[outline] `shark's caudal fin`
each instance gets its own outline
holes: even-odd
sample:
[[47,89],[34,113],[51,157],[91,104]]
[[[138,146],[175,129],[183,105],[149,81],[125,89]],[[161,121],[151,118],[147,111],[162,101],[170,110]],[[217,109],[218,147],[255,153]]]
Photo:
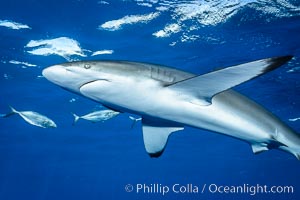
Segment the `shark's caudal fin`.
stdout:
[[278,149],[280,149],[287,152],[292,154],[293,155],[299,160],[300,160],[300,150],[296,150],[286,146],[281,147]]
[[185,128],[176,125],[168,124],[169,123],[162,124],[157,121],[146,119],[142,119],[143,127],[143,135],[145,148],[148,154],[152,157],[159,157],[163,152],[167,143],[169,135],[174,132],[177,131],[182,130]]
[[300,161],[300,153],[296,153],[294,154],[296,158]]
[[[299,149],[296,151],[291,151],[291,152],[300,162],[300,150]],[[298,133],[298,136],[300,136],[300,133]],[[300,145],[300,144],[299,143],[299,145]]]
[[264,59],[251,62],[229,67],[209,73],[178,82],[173,84],[168,87],[174,90],[183,91],[195,97],[192,103],[203,105],[207,105],[211,104],[211,100],[213,96],[221,92],[229,89],[235,86],[252,79],[277,68],[292,59],[292,56],[283,56],[281,57],[277,57]]
[[72,124],[73,125],[75,125],[80,118],[81,117],[73,113],[71,114],[74,116],[74,120]]
[[293,152],[292,154],[300,161],[300,152]]

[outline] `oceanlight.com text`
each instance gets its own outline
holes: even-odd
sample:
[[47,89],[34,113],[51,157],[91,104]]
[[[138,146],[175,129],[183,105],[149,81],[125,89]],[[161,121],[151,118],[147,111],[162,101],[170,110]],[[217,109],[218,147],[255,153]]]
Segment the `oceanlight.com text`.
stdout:
[[207,189],[209,193],[229,194],[248,194],[254,196],[252,195],[261,194],[283,194],[281,193],[287,194],[291,193],[290,194],[294,193],[294,187],[292,186],[274,186],[262,185],[258,184],[254,185],[245,184],[237,186],[229,186],[214,184],[210,184]]
[[139,183],[133,185],[128,183],[125,187],[125,191],[129,193],[144,194],[151,194],[166,195],[171,193],[176,194],[225,194],[223,195],[232,194],[244,194],[253,196],[259,194],[294,194],[294,187],[290,185],[282,186],[276,185],[278,186],[263,185],[259,184],[253,185],[248,184],[234,185],[221,185],[213,183],[209,184],[198,185],[189,183],[190,184],[181,184],[177,183],[169,185],[165,184],[154,183],[152,184]]

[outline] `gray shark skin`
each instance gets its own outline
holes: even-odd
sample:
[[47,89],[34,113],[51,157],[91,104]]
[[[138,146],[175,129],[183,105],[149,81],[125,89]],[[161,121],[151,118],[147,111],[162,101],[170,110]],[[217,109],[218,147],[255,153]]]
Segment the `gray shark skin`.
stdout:
[[143,63],[119,61],[87,61],[71,62],[52,66],[43,70],[43,75],[50,81],[66,89],[96,101],[111,109],[120,112],[126,112],[142,116],[142,126],[145,149],[151,157],[158,157],[163,153],[170,134],[183,129],[185,125],[219,133],[245,141],[250,144],[254,153],[258,153],[275,148],[288,152],[300,159],[300,136],[287,126],[271,113],[253,101],[231,89],[233,87],[275,69],[289,61],[293,56],[284,56],[264,59],[229,67],[202,75],[198,75],[162,66]]

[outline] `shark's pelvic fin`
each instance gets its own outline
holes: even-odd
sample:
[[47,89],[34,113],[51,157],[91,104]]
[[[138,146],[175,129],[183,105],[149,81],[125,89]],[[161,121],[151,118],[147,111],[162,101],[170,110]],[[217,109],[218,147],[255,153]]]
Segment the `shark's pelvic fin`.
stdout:
[[284,64],[292,58],[292,56],[284,56],[278,57],[264,59],[251,62],[229,67],[209,73],[181,81],[173,84],[168,87],[178,91],[178,92],[182,91],[191,95],[195,97],[195,103],[203,105],[207,105],[211,104],[211,100],[213,96],[221,92],[229,89],[235,86],[252,79],[257,77],[265,73],[275,69]]
[[165,125],[161,123],[157,122],[153,120],[145,119],[143,117],[142,122],[143,126],[142,127],[143,131],[143,135],[145,148],[148,154],[152,157],[159,157],[163,152],[167,143],[169,135],[174,132],[177,131],[182,130],[185,128],[178,126],[172,126],[168,124]]

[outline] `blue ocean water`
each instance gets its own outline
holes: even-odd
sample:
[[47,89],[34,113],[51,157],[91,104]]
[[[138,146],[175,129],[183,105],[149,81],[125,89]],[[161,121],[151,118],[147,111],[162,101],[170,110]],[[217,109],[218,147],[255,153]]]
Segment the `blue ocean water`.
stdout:
[[[77,60],[126,60],[162,64],[198,74],[202,74],[220,68],[273,56],[293,55],[294,57],[289,63],[265,75],[238,86],[234,88],[265,107],[300,134],[300,83],[299,79],[300,67],[300,2],[296,0],[251,0],[203,1],[132,0],[116,1],[78,0],[60,1],[13,0],[0,2],[0,80],[1,86],[0,113],[10,113],[9,105],[21,111],[29,110],[41,113],[54,120],[58,127],[54,129],[43,129],[29,124],[17,115],[6,118],[0,118],[0,200],[21,199],[88,199],[92,200],[109,199],[281,199],[300,199],[299,161],[291,155],[274,149],[254,156],[248,144],[232,138],[202,130],[186,127],[184,131],[173,134],[163,155],[156,159],[151,158],[145,153],[140,122],[132,129],[129,114],[123,114],[102,123],[92,123],[82,120],[74,126],[72,113],[85,114],[101,108],[98,103],[63,90],[45,79],[41,73],[44,68],[59,63]],[[293,186],[293,192],[252,192],[251,186],[265,186]],[[243,193],[213,191],[215,186],[242,186],[249,189]],[[162,188],[169,188],[169,192],[163,195]],[[138,190],[141,185],[144,189]],[[182,186],[182,191],[177,191]],[[175,191],[171,188],[175,185]]]

